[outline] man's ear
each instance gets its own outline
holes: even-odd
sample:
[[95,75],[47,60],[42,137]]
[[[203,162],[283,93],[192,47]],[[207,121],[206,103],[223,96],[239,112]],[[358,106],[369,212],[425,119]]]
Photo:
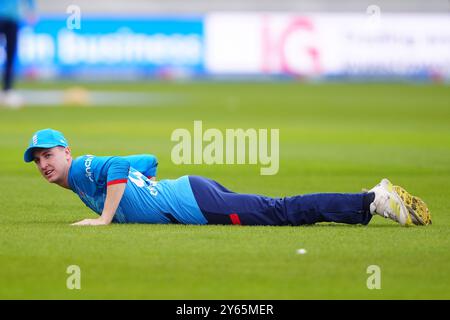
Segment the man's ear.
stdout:
[[72,157],[71,155],[71,151],[70,147],[66,147],[64,150],[66,157],[67,161],[68,160]]

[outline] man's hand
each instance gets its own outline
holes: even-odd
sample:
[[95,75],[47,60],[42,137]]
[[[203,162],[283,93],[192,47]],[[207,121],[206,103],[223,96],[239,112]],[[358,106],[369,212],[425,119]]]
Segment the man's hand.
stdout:
[[28,13],[26,16],[26,21],[29,26],[33,26],[37,24],[38,20],[38,18],[36,14],[34,13]]
[[110,224],[108,223],[103,219],[100,217],[96,219],[85,219],[75,223],[71,224],[73,226],[87,226],[85,225],[94,226],[102,225],[106,225]]

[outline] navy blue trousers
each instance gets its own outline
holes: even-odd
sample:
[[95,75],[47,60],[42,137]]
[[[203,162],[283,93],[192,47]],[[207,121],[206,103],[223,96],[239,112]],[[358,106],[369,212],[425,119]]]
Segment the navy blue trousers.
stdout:
[[372,216],[369,211],[369,206],[374,197],[373,193],[344,194],[340,193],[325,193],[301,195],[282,198],[273,198],[259,195],[234,193],[215,181],[200,176],[188,176],[196,200],[202,212],[209,224],[231,224],[254,225],[306,225],[321,222],[331,222],[351,224],[368,224]]
[[0,17],[0,35],[5,35],[6,44],[5,48],[6,54],[6,58],[3,75],[3,90],[8,90],[12,88],[13,84],[14,70],[14,61],[16,53],[17,48],[18,36],[18,23],[14,21],[2,19]]

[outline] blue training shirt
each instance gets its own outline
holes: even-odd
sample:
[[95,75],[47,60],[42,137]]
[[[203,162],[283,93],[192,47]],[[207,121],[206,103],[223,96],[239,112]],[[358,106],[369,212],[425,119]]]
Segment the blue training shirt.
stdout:
[[14,21],[19,22],[25,10],[32,13],[35,9],[35,0],[0,0],[0,19],[6,19]]
[[107,186],[119,183],[126,183],[125,191],[114,216],[113,222],[122,223],[164,223],[203,224],[207,223],[195,199],[187,176],[172,180],[151,181],[150,178],[156,175],[157,161],[153,155],[138,155],[123,157],[99,157],[91,155],[86,155],[74,159],[70,168],[68,181],[70,187],[91,210],[101,215],[106,197]]

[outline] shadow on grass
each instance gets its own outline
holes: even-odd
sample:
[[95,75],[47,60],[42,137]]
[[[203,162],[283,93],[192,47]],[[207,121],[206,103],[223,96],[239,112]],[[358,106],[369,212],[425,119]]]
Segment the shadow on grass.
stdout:
[[385,229],[402,228],[400,225],[396,224],[379,224],[361,225],[339,224],[335,224],[317,223],[319,224],[310,225],[294,226],[292,227],[307,228],[336,228],[357,229],[367,229],[380,228]]
[[[323,229],[327,228],[360,229],[364,229],[368,228],[371,229],[375,228],[379,229],[404,228],[396,224],[380,224],[358,225],[331,223],[320,223],[309,225],[291,226],[293,225],[279,226],[268,226],[260,225],[250,226],[220,225],[191,225],[169,224],[143,224],[135,223],[125,224],[113,223],[108,226],[96,226],[99,227],[124,226],[164,226],[168,228],[192,227],[197,228],[205,227],[212,228],[271,228],[275,229],[290,228],[300,228],[298,229],[312,228]],[[80,227],[78,226],[71,226],[71,224],[80,221],[76,219],[72,221],[52,220],[30,220],[12,221],[8,224],[19,225],[34,225],[63,226]],[[90,228],[94,226],[86,226]]]

